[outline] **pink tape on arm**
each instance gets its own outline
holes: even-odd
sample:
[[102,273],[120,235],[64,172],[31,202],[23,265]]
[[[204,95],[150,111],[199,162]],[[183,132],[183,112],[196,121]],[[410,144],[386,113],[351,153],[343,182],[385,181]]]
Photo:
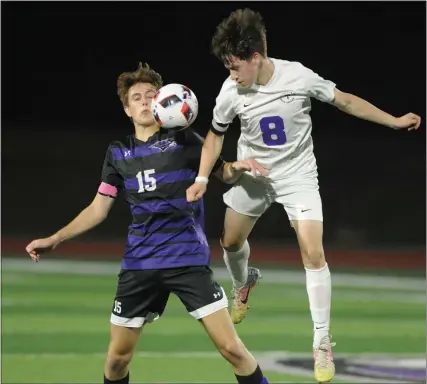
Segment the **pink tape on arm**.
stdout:
[[106,183],[102,182],[99,187],[98,190],[99,193],[113,197],[116,197],[118,193],[118,192],[117,188],[113,186]]

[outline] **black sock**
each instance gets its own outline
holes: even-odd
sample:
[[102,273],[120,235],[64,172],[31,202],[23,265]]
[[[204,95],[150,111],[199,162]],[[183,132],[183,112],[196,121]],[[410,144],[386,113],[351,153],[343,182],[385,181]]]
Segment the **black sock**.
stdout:
[[235,375],[239,384],[268,384],[267,380],[264,376],[259,365],[258,365],[256,369],[253,373],[248,376],[243,376]]
[[104,377],[104,384],[129,384],[129,371],[128,373],[124,378],[117,380],[110,380],[105,377],[105,374]]

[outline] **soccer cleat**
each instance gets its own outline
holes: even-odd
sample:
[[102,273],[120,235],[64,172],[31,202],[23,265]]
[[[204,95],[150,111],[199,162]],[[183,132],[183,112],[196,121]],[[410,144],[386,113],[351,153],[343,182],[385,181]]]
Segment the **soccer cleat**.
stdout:
[[259,269],[250,267],[248,269],[248,276],[246,284],[242,287],[238,289],[234,288],[233,289],[231,294],[232,302],[231,319],[234,324],[239,324],[246,316],[249,308],[248,303],[249,295],[252,290],[262,277]]
[[331,381],[335,374],[335,365],[333,359],[332,351],[332,347],[336,344],[330,342],[331,336],[324,336],[321,340],[318,348],[313,350],[314,358],[314,377],[317,383],[327,383]]

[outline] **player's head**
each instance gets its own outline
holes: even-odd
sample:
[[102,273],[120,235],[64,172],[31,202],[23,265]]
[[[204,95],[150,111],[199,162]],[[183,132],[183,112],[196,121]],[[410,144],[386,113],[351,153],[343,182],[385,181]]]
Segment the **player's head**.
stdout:
[[267,56],[266,29],[261,15],[249,9],[239,9],[231,14],[218,25],[215,33],[212,39],[212,50],[215,56],[223,62],[226,67],[230,70],[230,74],[233,80],[243,87],[250,87],[256,80],[263,63],[263,59]]
[[143,66],[140,62],[137,70],[130,72],[125,72],[120,75],[117,81],[117,92],[126,113],[133,121],[136,124],[142,126],[151,126],[156,124],[154,117],[151,110],[151,104],[156,92],[163,86],[162,77],[148,66],[148,63]]

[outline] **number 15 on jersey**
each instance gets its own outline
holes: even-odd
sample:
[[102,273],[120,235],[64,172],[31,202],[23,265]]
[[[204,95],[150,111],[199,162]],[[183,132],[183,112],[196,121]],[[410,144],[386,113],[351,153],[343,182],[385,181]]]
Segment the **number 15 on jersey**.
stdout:
[[276,146],[286,144],[287,140],[285,129],[285,124],[283,119],[279,116],[271,116],[267,117],[263,117],[260,121],[260,127],[261,129],[263,142],[268,146]]

